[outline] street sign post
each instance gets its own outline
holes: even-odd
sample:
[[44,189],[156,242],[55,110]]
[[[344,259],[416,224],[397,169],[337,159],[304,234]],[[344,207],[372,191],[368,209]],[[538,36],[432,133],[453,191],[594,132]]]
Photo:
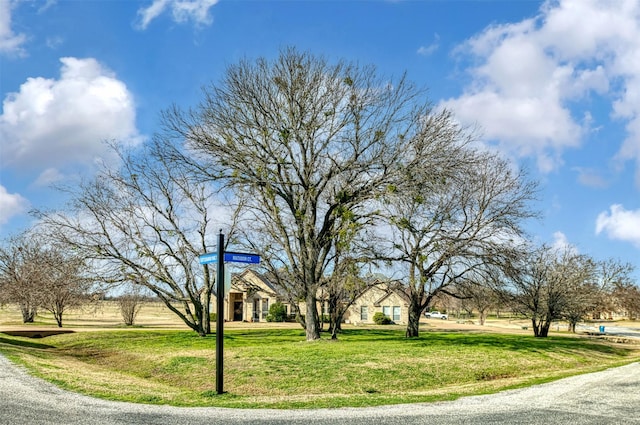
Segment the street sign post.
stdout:
[[[218,395],[223,394],[223,341],[224,309],[224,285],[221,283],[224,282],[224,261],[217,261],[217,276],[216,280],[217,292],[217,303],[216,326],[216,391]],[[217,258],[224,258],[224,236],[221,229],[220,231],[218,241],[218,247]]]
[[[207,253],[199,256],[199,264],[203,264],[217,263],[217,272],[216,283],[217,289],[216,293],[217,301],[216,336],[216,390],[217,394],[223,394],[223,348],[224,304],[224,295],[225,285],[220,283],[225,282],[225,276],[224,263],[229,262],[252,264],[259,264],[260,260],[260,256],[255,254],[247,253],[225,252],[224,247],[224,236],[221,229],[220,231],[218,241],[217,253]],[[221,257],[224,261],[218,261]]]

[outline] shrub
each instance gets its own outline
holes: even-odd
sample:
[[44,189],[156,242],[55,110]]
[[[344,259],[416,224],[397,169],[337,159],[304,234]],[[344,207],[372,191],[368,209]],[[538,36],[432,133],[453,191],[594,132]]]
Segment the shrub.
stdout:
[[269,322],[284,322],[287,315],[286,308],[282,303],[278,302],[272,304],[269,309],[269,313],[265,319]]
[[117,300],[118,305],[121,315],[126,326],[133,326],[136,318],[141,308],[143,303],[143,299],[142,295],[138,292],[133,292],[120,295]]
[[385,325],[393,323],[390,318],[383,313],[381,312],[376,312],[373,317],[373,320],[375,324],[380,325]]

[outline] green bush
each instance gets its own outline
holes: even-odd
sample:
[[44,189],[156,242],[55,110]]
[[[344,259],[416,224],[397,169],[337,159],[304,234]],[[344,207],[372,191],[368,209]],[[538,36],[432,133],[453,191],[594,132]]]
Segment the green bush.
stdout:
[[380,325],[385,325],[393,323],[391,319],[383,313],[381,312],[376,312],[373,317],[373,320],[375,324]]
[[287,315],[286,308],[282,303],[278,302],[272,304],[269,309],[269,313],[265,319],[269,322],[284,322]]
[[210,322],[216,322],[217,320],[217,313],[210,313]]

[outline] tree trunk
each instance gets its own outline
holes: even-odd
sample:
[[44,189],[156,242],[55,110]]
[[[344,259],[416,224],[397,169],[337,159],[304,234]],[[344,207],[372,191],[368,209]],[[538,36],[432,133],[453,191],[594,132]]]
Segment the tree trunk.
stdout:
[[405,336],[408,338],[415,338],[419,336],[419,325],[420,315],[422,310],[419,304],[416,300],[412,299],[409,306],[407,327]]
[[210,309],[211,295],[209,290],[205,290],[204,298],[203,303],[203,330],[205,334],[211,334],[210,315]]
[[342,330],[341,325],[344,314],[344,311],[340,312],[336,310],[335,315],[331,314],[331,321],[330,325],[331,339],[335,340],[336,338],[337,340],[337,334],[341,332]]
[[320,329],[317,308],[317,300],[315,294],[309,291],[306,298],[306,304],[305,327],[306,337],[307,341],[312,341],[320,339]]
[[57,326],[60,328],[62,328],[62,312],[58,313],[54,313],[54,316],[57,323]]
[[547,337],[551,323],[551,322],[546,320],[542,322],[541,321],[539,331],[537,335],[534,336],[538,337]]
[[342,319],[344,315],[344,309],[341,307],[337,297],[330,295],[328,302],[330,323],[329,326],[329,330],[331,334],[331,339],[337,339],[337,334],[342,331],[341,326]]
[[484,326],[486,320],[487,312],[485,311],[481,311],[479,315],[479,324],[482,326]]
[[37,314],[37,308],[30,306],[31,305],[22,304],[20,307],[22,315],[23,323],[33,323]]
[[533,331],[534,331],[534,335],[535,337],[539,337],[540,335],[540,329],[541,325],[540,324],[535,317],[531,319]]

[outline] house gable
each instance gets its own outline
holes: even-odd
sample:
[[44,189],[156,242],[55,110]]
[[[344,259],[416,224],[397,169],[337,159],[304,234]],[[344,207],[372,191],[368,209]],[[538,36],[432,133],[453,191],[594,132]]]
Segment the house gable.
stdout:
[[384,313],[392,319],[396,323],[407,323],[408,319],[408,304],[404,296],[399,289],[386,283],[382,283],[373,286],[366,290],[353,304],[348,311],[345,318],[349,323],[358,324],[373,324],[373,315],[378,312]]

